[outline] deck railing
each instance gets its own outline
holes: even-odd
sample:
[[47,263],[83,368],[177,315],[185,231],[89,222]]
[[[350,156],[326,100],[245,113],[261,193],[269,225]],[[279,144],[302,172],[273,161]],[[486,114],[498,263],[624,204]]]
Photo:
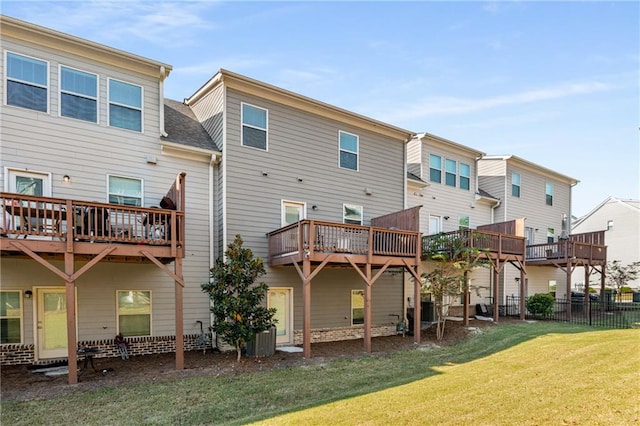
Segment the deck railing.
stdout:
[[299,254],[305,251],[309,253],[340,253],[379,256],[406,257],[415,257],[418,251],[420,234],[416,232],[329,222],[308,220],[303,220],[274,231],[268,234],[270,259],[290,255]]
[[582,259],[587,259],[591,261],[606,261],[606,245],[587,243],[574,240],[566,240],[553,243],[539,244],[531,245],[527,246],[526,261],[547,260],[553,260],[555,259],[564,261],[575,258]]
[[168,245],[183,246],[182,233],[184,221],[184,212],[158,208],[148,208],[47,197],[31,196],[0,191],[0,233],[3,237],[48,240],[67,240],[72,237],[75,241],[108,242],[155,245]]
[[443,252],[452,248],[456,241],[460,242],[466,247],[471,248],[475,248],[488,253],[499,253],[505,255],[519,255],[524,256],[525,250],[525,238],[517,236],[487,231],[483,231],[471,229],[466,229],[462,230],[424,236],[422,245],[423,249],[423,258],[432,253],[441,251]]

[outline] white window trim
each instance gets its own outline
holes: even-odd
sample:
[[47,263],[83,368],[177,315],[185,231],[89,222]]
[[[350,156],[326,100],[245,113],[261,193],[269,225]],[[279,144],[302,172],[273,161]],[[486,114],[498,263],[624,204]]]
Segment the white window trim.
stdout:
[[[444,176],[443,173],[443,159],[444,161],[444,166],[446,166],[446,158],[441,155],[430,153],[429,154],[429,162],[428,166],[429,170],[429,182],[431,182],[441,184],[446,184],[446,170]],[[440,172],[440,180],[438,181],[431,180],[431,169],[436,170]],[[431,163],[431,158],[432,156],[437,157],[440,159],[440,168],[433,167]]]
[[[144,179],[138,177],[134,177],[116,174],[106,174],[106,203],[110,203],[109,201],[111,193],[110,190],[110,177],[115,177],[119,178],[135,180],[140,181],[141,185],[141,204],[140,208],[145,206],[144,195],[145,195],[144,184]],[[118,194],[113,194],[116,195]]]
[[[360,146],[359,135],[348,132],[342,130],[338,130],[338,167],[343,170],[346,170],[358,172],[359,170],[359,162],[360,158],[359,151]],[[357,140],[357,148],[356,152],[346,149],[341,148],[341,138],[340,136],[342,133],[347,135],[354,136]],[[356,169],[349,168],[341,166],[341,162],[340,153],[343,151],[349,153],[356,154]]]
[[346,206],[354,207],[358,207],[360,210],[361,218],[360,222],[360,226],[364,225],[364,209],[362,205],[351,204],[343,203],[342,214],[343,212],[343,224],[353,225],[357,225],[359,224],[355,224],[347,223],[345,214]]
[[[269,152],[269,110],[265,108],[258,106],[245,102],[241,102],[240,111],[240,143],[242,147],[253,149],[263,152]],[[265,111],[266,117],[266,126],[263,130],[263,128],[244,123],[243,110],[243,105],[245,105],[261,110]],[[243,133],[243,127],[245,126],[255,129],[265,131],[265,147],[264,149],[244,144]]]
[[364,290],[360,289],[352,289],[350,293],[350,321],[350,325],[354,327],[358,327],[363,325],[364,323],[364,311],[363,314],[363,324],[354,324],[354,317],[353,313],[354,309],[353,302],[353,296],[354,292],[362,292],[363,294],[363,300],[364,298]]
[[[459,175],[458,170],[459,162],[456,160],[449,158],[445,158],[444,163],[445,161],[444,170],[444,185],[447,186],[454,188],[458,186],[459,182]],[[447,163],[449,162],[453,162],[454,166],[454,170],[453,174],[455,181],[453,185],[449,185],[447,182],[447,174],[451,174],[447,169]]]
[[[545,182],[545,205],[549,206],[553,206],[554,204],[554,194],[555,190],[554,188],[554,184],[550,182]],[[547,203],[547,197],[551,195],[551,204]],[[550,194],[548,190],[548,189],[550,189]]]
[[[443,216],[430,214],[429,217],[429,223],[428,234],[426,235],[435,235],[441,232],[443,232],[443,228],[442,217]],[[434,232],[435,231],[431,229],[431,218],[439,220],[438,221],[439,226],[440,224],[440,229],[439,229]]]
[[152,290],[144,289],[118,289],[115,294],[116,320],[116,328],[117,334],[120,334],[120,324],[119,320],[120,316],[119,300],[118,295],[119,292],[149,292],[149,298],[150,302],[149,306],[150,308],[149,315],[150,319],[149,330],[149,335],[141,336],[131,336],[134,337],[146,337],[153,336],[153,294]]
[[[20,307],[20,343],[4,343],[0,344],[0,346],[4,345],[15,344],[24,344],[24,316],[25,312],[24,295],[22,289],[6,289],[2,288],[0,292],[15,292],[19,293]],[[3,317],[6,318],[17,318],[15,317]]]
[[[522,187],[521,183],[522,181],[522,177],[520,173],[516,172],[512,172],[511,175],[511,196],[517,198],[521,198],[522,196]],[[513,187],[515,186],[519,188],[518,192],[518,196],[513,195]],[[516,185],[514,182],[514,175],[518,175],[518,181],[519,181]]]
[[15,174],[30,176],[47,176],[48,180],[46,190],[43,187],[43,196],[47,196],[50,197],[52,193],[52,172],[47,172],[8,167],[5,166],[4,169],[4,192],[10,192],[10,179],[9,177]]
[[[22,110],[31,111],[38,113],[42,113],[49,114],[50,112],[51,95],[50,72],[50,62],[46,60],[25,54],[7,50],[4,50],[4,84],[3,91],[4,89],[3,105],[11,107],[18,108]],[[46,63],[47,70],[46,71],[46,75],[47,81],[45,89],[47,90],[46,103],[46,112],[35,110],[30,108],[26,108],[15,105],[9,105],[7,97],[8,95],[8,81],[14,81],[32,85],[38,87],[42,87],[41,85],[26,81],[8,78],[8,74],[7,57],[9,53],[19,56],[21,56]]]
[[[58,116],[64,119],[70,119],[95,124],[100,124],[99,114],[100,110],[99,86],[100,79],[98,74],[77,68],[61,64],[59,64],[58,69]],[[94,98],[86,95],[68,91],[64,91],[62,88],[62,68],[66,68],[72,70],[96,76],[96,97]],[[87,99],[95,100],[96,104],[96,120],[95,122],[84,120],[78,118],[65,116],[62,115],[62,93],[69,94]]]
[[[466,163],[460,162],[458,162],[458,171],[459,169],[458,178],[458,187],[463,190],[471,190],[471,165]],[[469,171],[469,175],[467,176],[462,175],[462,171],[461,170],[463,165],[467,167]],[[464,178],[468,179],[469,184],[469,188],[463,188],[462,185],[462,179]]]
[[[145,130],[144,127],[145,118],[144,109],[144,86],[127,81],[119,79],[108,77],[106,89],[107,89],[107,98],[106,107],[107,119],[106,123],[108,127],[115,129],[132,132],[138,134],[143,134]],[[128,129],[110,125],[110,109],[109,107],[111,104],[121,106],[127,108],[138,110],[141,112],[141,129],[140,131]],[[140,87],[141,91],[141,106],[140,108],[133,106],[110,101],[110,82],[111,80],[135,86]]]
[[301,216],[299,220],[304,220],[307,216],[307,207],[306,202],[302,202],[282,199],[281,202],[281,227],[287,226],[286,221],[286,213],[285,208],[287,205],[292,206],[298,206],[302,207],[301,212]]
[[461,219],[463,218],[467,218],[468,220],[468,226],[464,229],[472,229],[471,223],[471,217],[468,215],[459,215],[458,218],[458,230],[460,230],[461,226]]

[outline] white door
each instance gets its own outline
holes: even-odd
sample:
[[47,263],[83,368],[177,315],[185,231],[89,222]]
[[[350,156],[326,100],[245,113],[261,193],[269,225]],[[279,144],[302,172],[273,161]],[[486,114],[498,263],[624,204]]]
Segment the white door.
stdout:
[[[51,175],[47,173],[29,172],[12,169],[8,169],[7,174],[9,178],[5,185],[5,189],[9,192],[26,195],[39,196],[51,196]],[[14,229],[22,228],[26,225],[22,223],[23,219],[19,217],[12,217],[4,213],[2,220],[3,224],[0,227],[4,227]],[[46,223],[32,223],[28,225],[34,229],[41,226],[50,225],[49,221],[42,221]]]
[[441,232],[441,218],[438,216],[430,216],[429,219],[429,235],[433,235]]
[[293,296],[292,298],[293,288],[269,288],[267,299],[268,307],[277,309],[274,317],[277,321],[276,326],[277,333],[276,340],[276,345],[286,345],[294,343],[293,336]]
[[281,224],[283,227],[297,222],[304,219],[306,215],[306,204],[301,202],[289,201],[282,200],[282,217]]
[[37,334],[37,359],[43,359],[58,358],[67,357],[68,353],[67,348],[67,315],[66,292],[65,287],[43,287],[41,288],[36,288],[37,298],[37,316],[36,320]]

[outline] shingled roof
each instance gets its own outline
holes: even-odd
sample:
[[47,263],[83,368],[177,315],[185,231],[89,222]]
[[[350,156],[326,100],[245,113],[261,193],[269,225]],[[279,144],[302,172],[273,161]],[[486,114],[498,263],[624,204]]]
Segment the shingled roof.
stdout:
[[174,143],[192,147],[215,151],[219,151],[219,149],[206,131],[193,112],[188,106],[181,102],[164,98],[165,130],[167,137],[163,137],[163,140]]

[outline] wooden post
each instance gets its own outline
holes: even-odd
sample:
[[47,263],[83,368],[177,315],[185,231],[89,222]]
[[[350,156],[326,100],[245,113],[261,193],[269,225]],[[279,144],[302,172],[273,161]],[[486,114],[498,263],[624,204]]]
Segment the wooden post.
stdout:
[[584,266],[585,276],[585,284],[584,288],[585,298],[584,302],[585,304],[585,314],[586,318],[590,318],[590,294],[589,279],[591,272],[591,268],[589,264],[588,264]]
[[470,294],[468,282],[468,271],[464,271],[464,287],[463,296],[464,300],[463,307],[463,322],[464,326],[469,326],[469,310]]
[[572,308],[571,287],[571,283],[572,267],[571,262],[569,259],[566,266],[566,287],[567,309],[567,320],[572,320]]
[[520,318],[521,320],[525,320],[526,316],[526,309],[525,300],[527,296],[526,291],[526,275],[523,267],[521,267],[520,272],[520,298],[519,302]]
[[311,267],[310,260],[305,257],[303,261],[303,302],[304,306],[303,319],[303,358],[311,358],[311,311],[310,307],[311,303],[311,281],[309,277],[311,273]]
[[494,266],[493,273],[493,316],[494,322],[499,322],[499,273],[500,261],[498,257]]
[[73,252],[66,252],[64,256],[65,268],[65,274],[69,277],[66,281],[67,328],[68,365],[68,384],[75,384],[78,382],[77,359],[77,346],[76,323],[76,313],[75,308],[76,304],[75,297],[75,281],[70,278],[74,273],[74,256]]
[[[176,352],[175,357],[176,369],[181,371],[184,367],[184,333],[183,300],[183,288],[182,284],[176,281],[175,284],[175,328],[176,332],[175,341],[175,348]],[[178,256],[175,260],[174,270],[177,277],[182,277],[182,263],[183,259]]]
[[365,281],[364,294],[364,349],[366,353],[371,353],[372,347],[372,343],[371,341],[372,335],[371,329],[372,325],[372,321],[371,294],[371,289],[372,285],[371,280],[371,264],[367,262],[366,267],[366,274],[367,280]]
[[[414,278],[414,343],[420,344],[421,340],[421,281]],[[419,277],[421,273],[419,263],[416,272],[417,276]]]

